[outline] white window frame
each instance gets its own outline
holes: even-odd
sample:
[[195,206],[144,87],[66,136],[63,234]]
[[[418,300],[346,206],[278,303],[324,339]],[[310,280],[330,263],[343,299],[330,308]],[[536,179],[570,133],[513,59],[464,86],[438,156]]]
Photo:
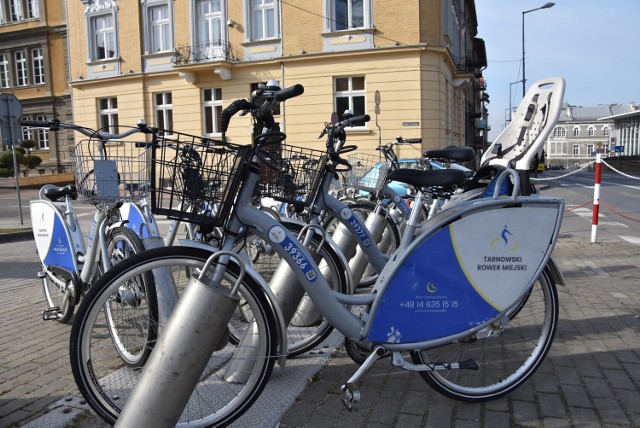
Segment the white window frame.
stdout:
[[595,127],[591,126],[589,126],[588,129],[588,136],[595,136]]
[[[280,37],[279,18],[279,0],[245,0],[245,14],[248,23],[247,27],[248,35],[248,39],[251,41],[272,40]],[[273,27],[273,33],[271,34],[267,31],[269,21]],[[255,27],[259,18],[261,25],[259,29]],[[267,17],[270,11],[273,15],[272,18]]]
[[[372,28],[372,4],[371,0],[361,0],[362,6],[362,25],[354,25],[353,20],[353,14],[354,0],[325,0],[324,6],[326,19],[325,30],[330,32],[341,31],[346,31],[355,29]],[[345,4],[347,8],[347,16],[348,16],[346,28],[342,28],[338,29],[338,25],[336,8],[338,3]]]
[[[348,98],[348,108],[352,111],[354,115],[366,114],[367,101],[366,98],[366,77],[363,75],[359,75],[355,76],[339,76],[334,78],[334,109],[342,119],[344,111],[341,107],[338,107],[338,98]],[[363,102],[364,112],[357,111],[354,107],[354,98],[359,98],[363,97]],[[338,90],[338,80],[347,79],[347,90]],[[354,79],[359,79],[361,78],[363,82],[363,89],[354,89]],[[367,128],[366,126],[354,127],[349,129]]]
[[[46,128],[39,128],[37,131],[37,143],[40,150],[47,150],[50,148],[49,143],[49,130]],[[47,120],[47,117],[43,115],[36,116],[36,120],[43,121]]]
[[222,110],[222,88],[204,88],[202,91],[202,104],[203,118],[202,127],[204,135],[212,137],[221,135],[220,128],[220,124],[218,119]]
[[[98,122],[100,130],[112,133],[118,133],[119,123],[117,101],[117,97],[110,97],[108,98],[101,98],[97,99],[98,117]],[[103,100],[106,105],[102,106]]]
[[27,0],[26,4],[27,14],[26,14],[28,19],[34,19],[39,18],[39,0]]
[[572,152],[574,156],[579,155],[580,155],[580,145],[578,144],[573,144],[573,148]]
[[9,88],[11,85],[11,75],[9,57],[9,53],[0,53],[0,88]]
[[44,57],[42,48],[35,48],[31,50],[32,80],[34,85],[45,84],[45,78]]
[[595,146],[592,144],[587,144],[587,156],[591,156],[594,151]]
[[604,126],[603,129],[603,135],[605,136],[609,136],[610,134],[610,128],[608,126]]
[[15,22],[20,21],[24,19],[24,15],[22,9],[22,0],[8,0],[8,14],[10,22]]
[[23,86],[28,86],[29,82],[28,73],[28,69],[27,50],[19,50],[14,52],[15,67],[16,75],[16,86],[22,87]]
[[[147,55],[155,53],[173,51],[175,45],[174,40],[174,26],[173,1],[161,0],[163,1],[148,1],[144,3],[144,14],[145,18],[144,22],[145,30],[145,47]],[[154,20],[154,12],[158,10],[166,10],[166,16],[162,18]]]
[[170,92],[153,93],[153,102],[155,113],[155,126],[161,129],[173,132],[173,116],[172,93]]
[[[98,61],[114,59],[118,57],[117,26],[117,18],[114,11],[110,11],[106,13],[88,15],[90,48],[90,61]],[[104,53],[101,58],[99,48],[101,42],[104,47]],[[101,26],[97,25],[103,21],[107,25]],[[114,53],[109,56],[111,49]]]
[[576,126],[576,127],[573,128],[573,136],[575,137],[579,137],[580,135],[580,128]]

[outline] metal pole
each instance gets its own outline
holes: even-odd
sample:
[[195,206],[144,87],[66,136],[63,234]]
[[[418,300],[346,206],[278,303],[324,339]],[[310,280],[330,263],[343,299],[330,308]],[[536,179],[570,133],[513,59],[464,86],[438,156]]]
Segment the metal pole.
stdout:
[[[19,180],[19,171],[15,149],[16,142],[14,138],[13,124],[12,123],[10,127],[9,125],[10,140],[12,143],[12,147],[14,166],[15,185],[16,185],[18,203],[20,222],[21,226],[24,224],[23,219],[20,189]],[[12,119],[12,104],[9,100],[7,103],[8,104],[9,118]]]
[[525,15],[528,11],[523,11],[522,14],[522,69],[523,73],[522,84],[522,96],[524,99],[525,95],[526,78],[525,69]]
[[596,153],[595,179],[594,190],[593,209],[592,222],[591,243],[596,243],[598,222],[599,210],[600,187],[601,181],[602,153]]

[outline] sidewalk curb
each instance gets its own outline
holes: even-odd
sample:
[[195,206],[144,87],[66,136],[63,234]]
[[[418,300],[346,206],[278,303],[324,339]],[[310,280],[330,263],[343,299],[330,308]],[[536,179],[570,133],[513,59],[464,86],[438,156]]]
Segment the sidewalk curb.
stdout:
[[17,242],[29,240],[33,240],[33,231],[24,231],[22,232],[17,232],[0,234],[0,244],[5,243]]

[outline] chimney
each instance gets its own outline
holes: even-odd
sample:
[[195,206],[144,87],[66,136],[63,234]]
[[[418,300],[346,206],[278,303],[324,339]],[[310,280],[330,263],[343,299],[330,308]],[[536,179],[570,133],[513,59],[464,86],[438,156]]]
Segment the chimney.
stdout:
[[629,106],[629,110],[630,112],[637,111],[638,107],[638,106],[635,105],[634,102],[631,102]]

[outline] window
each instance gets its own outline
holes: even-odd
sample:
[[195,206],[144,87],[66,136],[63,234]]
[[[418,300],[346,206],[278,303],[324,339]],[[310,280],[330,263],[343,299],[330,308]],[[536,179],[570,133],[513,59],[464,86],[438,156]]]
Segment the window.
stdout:
[[33,84],[45,84],[44,62],[43,53],[41,48],[31,50],[32,64]]
[[173,130],[172,102],[172,95],[170,91],[165,93],[158,93],[154,94],[155,122],[157,127],[161,129],[168,130]]
[[610,153],[609,144],[604,144],[602,147],[602,153],[607,154],[609,154]]
[[580,136],[580,128],[578,127],[574,127],[573,132],[573,136],[576,137]]
[[556,126],[553,131],[553,136],[556,137],[566,137],[566,128],[562,126]]
[[94,16],[90,18],[90,26],[92,33],[92,49],[91,60],[99,60],[115,58],[116,54],[116,42],[114,22],[114,14],[106,14],[104,15]]
[[[49,130],[44,128],[37,129],[26,127],[22,127],[22,136],[23,140],[33,140],[36,144],[36,150],[44,150],[49,149]],[[43,115],[39,115],[35,116],[26,116],[22,119],[34,119],[43,121],[47,120],[47,117]]]
[[594,145],[592,144],[588,144],[587,147],[587,155],[593,155],[594,153]]
[[226,56],[226,51],[223,47],[224,30],[224,24],[223,3],[219,0],[199,0],[197,3],[197,12],[196,16],[197,22],[197,50],[195,56],[196,60],[222,59]]
[[250,22],[250,40],[262,40],[275,38],[278,36],[277,29],[277,13],[276,8],[277,6],[275,0],[249,0],[250,2],[249,18]]
[[591,125],[588,129],[588,136],[594,136],[595,134],[595,128],[592,126]]
[[28,83],[27,62],[26,51],[23,50],[15,52],[15,58],[16,80],[16,86],[26,86]]
[[366,111],[365,82],[364,76],[360,76],[356,77],[344,77],[336,78],[334,90],[335,98],[335,110],[341,117],[346,110],[351,110],[354,115],[364,115]]
[[107,131],[113,133],[118,133],[118,119],[117,102],[117,98],[104,98],[98,100],[98,113],[99,119],[98,121],[101,131]]
[[608,136],[610,135],[610,131],[609,127],[605,126],[603,129],[603,134],[604,136]]
[[12,22],[21,21],[27,19],[34,19],[39,18],[39,4],[40,0],[0,0],[0,18],[2,22]]
[[169,51],[173,49],[172,34],[172,22],[168,3],[161,3],[159,4],[150,4],[147,9],[148,25],[148,49],[149,53]]
[[23,19],[22,8],[21,0],[9,0],[9,13],[10,21],[18,21]]
[[28,0],[26,5],[27,7],[27,18],[31,19],[40,17],[39,16],[39,0]]
[[203,98],[203,127],[205,135],[212,135],[220,133],[220,117],[222,110],[222,90],[219,88],[215,88],[211,89],[204,89],[202,94]]
[[579,145],[578,144],[574,144],[573,147],[573,155],[579,155],[580,153]]
[[10,85],[10,78],[9,55],[5,54],[0,54],[0,88],[8,88]]
[[371,7],[371,0],[326,0],[327,19],[328,21],[327,29],[330,31],[337,31],[346,30],[354,28],[370,28],[371,24],[369,19]]

